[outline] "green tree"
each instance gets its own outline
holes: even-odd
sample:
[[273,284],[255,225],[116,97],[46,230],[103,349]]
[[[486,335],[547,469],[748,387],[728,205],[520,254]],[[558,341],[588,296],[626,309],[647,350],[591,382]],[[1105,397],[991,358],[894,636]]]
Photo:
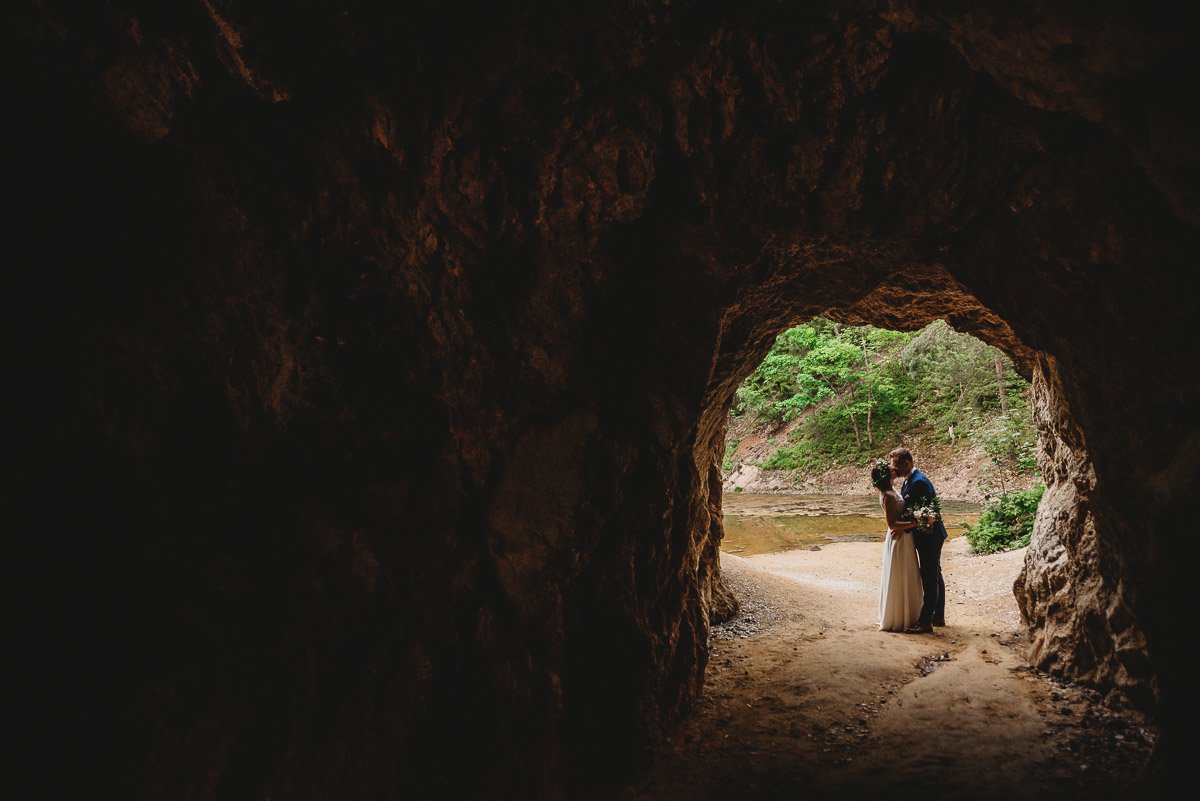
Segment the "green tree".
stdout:
[[1015,414],[1011,411],[994,419],[991,426],[982,431],[981,436],[985,450],[993,466],[983,481],[981,488],[988,496],[998,488],[1001,496],[1007,495],[1009,486],[1020,476],[1027,475],[1036,471],[1036,439],[1034,431],[1025,414]]

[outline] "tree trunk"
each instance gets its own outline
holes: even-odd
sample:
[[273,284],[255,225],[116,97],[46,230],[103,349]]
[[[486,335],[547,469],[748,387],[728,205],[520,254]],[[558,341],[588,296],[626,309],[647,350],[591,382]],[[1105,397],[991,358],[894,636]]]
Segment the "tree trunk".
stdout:
[[868,444],[873,446],[872,418],[873,404],[872,386],[870,374],[870,366],[868,358],[868,349],[865,334],[861,334],[861,342],[863,354],[865,375],[864,380],[866,384],[867,396],[866,429]]
[[1002,412],[1007,414],[1009,410],[1009,405],[1005,388],[1004,375],[1004,368],[1001,353],[997,350],[994,355],[994,363],[997,380],[997,387],[999,395],[1000,405]]
[[856,439],[856,443],[859,448],[861,448],[861,439],[860,432],[853,410],[848,412],[853,426]]

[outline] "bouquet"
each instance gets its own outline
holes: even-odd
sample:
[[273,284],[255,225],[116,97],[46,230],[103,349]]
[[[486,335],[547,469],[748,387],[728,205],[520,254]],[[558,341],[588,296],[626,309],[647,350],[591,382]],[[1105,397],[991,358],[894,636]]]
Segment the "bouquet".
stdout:
[[905,516],[919,524],[914,531],[922,533],[928,532],[942,518],[939,499],[935,496],[924,503],[905,509]]

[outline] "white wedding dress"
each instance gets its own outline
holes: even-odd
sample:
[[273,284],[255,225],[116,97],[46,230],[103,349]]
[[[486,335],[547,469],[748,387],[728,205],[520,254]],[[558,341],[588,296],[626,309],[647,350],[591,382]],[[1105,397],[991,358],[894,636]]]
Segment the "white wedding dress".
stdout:
[[[923,594],[914,539],[911,529],[903,531],[899,538],[892,538],[890,529],[885,537],[882,568],[879,611],[879,630],[884,631],[900,631],[918,621],[923,600]],[[898,517],[904,506],[904,500],[894,490],[881,497],[881,504],[893,504],[895,509],[894,516]]]

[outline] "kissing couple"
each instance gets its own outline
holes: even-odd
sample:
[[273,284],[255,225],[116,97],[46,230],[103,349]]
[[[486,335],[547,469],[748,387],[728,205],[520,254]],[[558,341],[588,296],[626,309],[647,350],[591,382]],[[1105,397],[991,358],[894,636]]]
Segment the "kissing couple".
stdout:
[[[934,626],[945,626],[945,587],[940,564],[942,547],[948,535],[941,518],[940,506],[932,483],[925,474],[915,468],[912,453],[906,448],[898,448],[890,452],[888,461],[879,461],[871,473],[872,486],[878,491],[888,527],[883,557],[879,612],[879,630],[910,633],[931,633]],[[899,493],[892,487],[896,476],[905,479]]]

